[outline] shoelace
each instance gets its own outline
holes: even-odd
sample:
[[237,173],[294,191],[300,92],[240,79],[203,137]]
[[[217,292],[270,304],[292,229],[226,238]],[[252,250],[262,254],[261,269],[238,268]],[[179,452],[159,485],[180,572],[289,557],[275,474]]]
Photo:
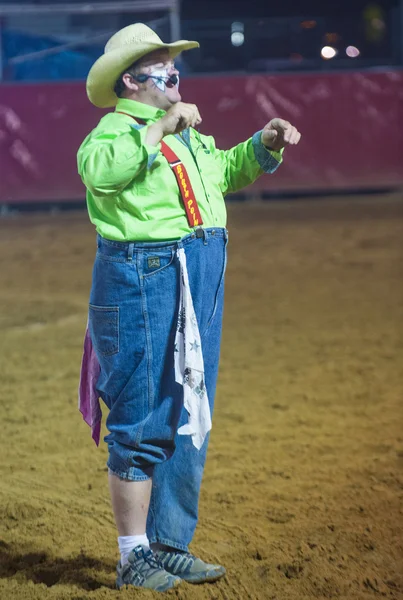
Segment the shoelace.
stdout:
[[140,575],[145,576],[150,570],[154,570],[163,568],[160,562],[153,553],[151,549],[146,552],[142,547],[141,551],[135,551],[136,556],[139,562],[136,561],[136,568],[140,574]]

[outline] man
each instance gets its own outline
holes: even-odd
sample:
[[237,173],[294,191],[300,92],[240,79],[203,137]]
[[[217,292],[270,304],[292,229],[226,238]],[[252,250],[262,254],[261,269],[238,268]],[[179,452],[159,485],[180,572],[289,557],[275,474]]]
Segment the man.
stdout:
[[98,249],[94,267],[80,389],[80,408],[98,442],[100,414],[97,396],[101,397],[109,409],[107,428],[109,483],[121,557],[117,567],[117,586],[132,585],[164,591],[185,580],[194,583],[217,580],[225,574],[225,568],[207,563],[187,551],[197,523],[198,500],[209,435],[219,359],[227,237],[224,195],[247,186],[264,172],[272,172],[280,165],[283,146],[297,144],[301,134],[287,122],[276,118],[248,140],[227,151],[217,150],[213,139],[197,132],[201,119],[197,105],[182,103],[178,88],[179,74],[173,59],[182,51],[199,46],[197,42],[181,41],[165,45],[149,27],[136,23],[114,34],[88,75],[87,90],[90,101],[98,107],[117,107],[103,118],[78,149],[78,170],[87,189],[88,213],[98,232]]

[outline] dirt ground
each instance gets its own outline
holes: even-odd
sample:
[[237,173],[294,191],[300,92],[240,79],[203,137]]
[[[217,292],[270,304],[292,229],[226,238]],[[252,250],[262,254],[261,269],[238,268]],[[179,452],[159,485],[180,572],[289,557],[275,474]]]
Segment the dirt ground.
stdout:
[[[226,566],[229,574],[218,583],[196,587],[184,584],[166,597],[195,600],[282,600],[403,598],[403,242],[403,197],[346,198],[229,205],[230,242],[221,366],[211,442],[200,503],[200,520],[192,551]],[[0,367],[1,382],[0,495],[0,600],[112,600],[160,598],[159,594],[135,589],[118,592],[113,588],[117,555],[116,534],[108,498],[104,444],[97,450],[77,409],[77,386],[95,241],[93,230],[84,213],[12,216],[0,220]]]

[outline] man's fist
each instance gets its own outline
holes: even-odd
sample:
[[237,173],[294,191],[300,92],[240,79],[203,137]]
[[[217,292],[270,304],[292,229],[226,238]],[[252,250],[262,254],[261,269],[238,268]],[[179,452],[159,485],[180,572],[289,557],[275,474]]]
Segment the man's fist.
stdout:
[[264,128],[262,132],[261,139],[262,143],[268,148],[275,151],[279,151],[287,145],[295,145],[299,143],[301,135],[296,128],[289,123],[289,122],[279,118],[274,118]]
[[189,127],[196,127],[202,122],[197,106],[193,104],[179,102],[174,104],[161,119],[161,124],[163,128],[163,132],[164,136],[170,134],[176,134]]

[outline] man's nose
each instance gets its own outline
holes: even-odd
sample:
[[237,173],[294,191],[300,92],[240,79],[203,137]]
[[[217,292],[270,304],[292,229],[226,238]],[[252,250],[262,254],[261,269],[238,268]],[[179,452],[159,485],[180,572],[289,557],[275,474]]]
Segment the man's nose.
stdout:
[[172,65],[169,70],[169,75],[174,75],[172,74],[179,75],[179,70],[175,67],[177,66]]

